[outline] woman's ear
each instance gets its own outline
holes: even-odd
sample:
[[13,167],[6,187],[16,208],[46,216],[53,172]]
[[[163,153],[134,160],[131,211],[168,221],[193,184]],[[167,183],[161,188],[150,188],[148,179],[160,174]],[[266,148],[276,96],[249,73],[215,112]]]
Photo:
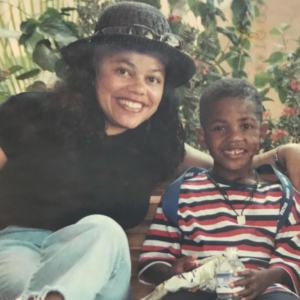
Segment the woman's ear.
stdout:
[[205,139],[205,136],[203,128],[196,128],[195,131],[195,133],[197,137],[199,143],[202,148],[207,149],[208,149]]
[[265,121],[261,123],[260,128],[260,143],[263,143],[265,138],[267,134],[268,128],[268,122]]

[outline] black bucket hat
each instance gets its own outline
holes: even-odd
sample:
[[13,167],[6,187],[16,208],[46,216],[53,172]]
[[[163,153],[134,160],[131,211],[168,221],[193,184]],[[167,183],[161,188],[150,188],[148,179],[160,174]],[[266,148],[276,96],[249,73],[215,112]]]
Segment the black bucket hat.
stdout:
[[90,57],[97,45],[108,44],[124,45],[128,49],[132,49],[139,52],[156,53],[160,56],[165,57],[168,63],[166,67],[167,73],[167,79],[176,87],[185,84],[195,74],[195,64],[192,58],[180,50],[182,43],[179,37],[172,33],[168,22],[165,16],[157,9],[153,6],[137,2],[121,2],[110,6],[103,12],[96,26],[94,35],[88,38],[78,40],[61,49],[62,57],[69,66],[73,66],[83,62]]

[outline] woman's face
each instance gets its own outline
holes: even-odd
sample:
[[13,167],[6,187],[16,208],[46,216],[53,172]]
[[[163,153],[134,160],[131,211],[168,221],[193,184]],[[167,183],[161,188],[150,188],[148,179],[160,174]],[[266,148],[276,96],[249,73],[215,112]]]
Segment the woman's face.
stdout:
[[121,133],[129,129],[135,128],[153,115],[157,109],[161,100],[163,92],[165,76],[165,67],[159,60],[149,55],[143,54],[136,52],[118,52],[111,56],[107,56],[100,61],[98,67],[99,71],[96,77],[96,92],[99,103],[106,116],[106,132],[109,136]]

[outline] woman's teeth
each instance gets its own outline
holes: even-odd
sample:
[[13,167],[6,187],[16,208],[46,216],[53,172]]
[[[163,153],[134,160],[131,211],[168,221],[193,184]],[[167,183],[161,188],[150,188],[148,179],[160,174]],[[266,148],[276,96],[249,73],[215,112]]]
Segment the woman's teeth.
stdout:
[[130,108],[137,109],[138,109],[142,108],[142,104],[140,103],[130,101],[126,100],[119,100],[120,103]]

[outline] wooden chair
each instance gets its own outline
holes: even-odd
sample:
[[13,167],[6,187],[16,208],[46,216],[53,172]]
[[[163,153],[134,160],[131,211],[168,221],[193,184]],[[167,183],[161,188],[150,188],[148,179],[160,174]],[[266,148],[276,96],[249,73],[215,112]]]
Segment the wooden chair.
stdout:
[[131,285],[134,294],[135,300],[139,300],[153,291],[155,287],[153,286],[147,286],[140,283],[137,278],[138,270],[138,265],[141,247],[143,243],[152,220],[154,216],[159,202],[164,190],[168,183],[167,183],[162,186],[156,189],[151,197],[150,202],[149,208],[146,216],[143,222],[136,227],[132,229],[127,230],[126,232],[129,243],[132,264]]

